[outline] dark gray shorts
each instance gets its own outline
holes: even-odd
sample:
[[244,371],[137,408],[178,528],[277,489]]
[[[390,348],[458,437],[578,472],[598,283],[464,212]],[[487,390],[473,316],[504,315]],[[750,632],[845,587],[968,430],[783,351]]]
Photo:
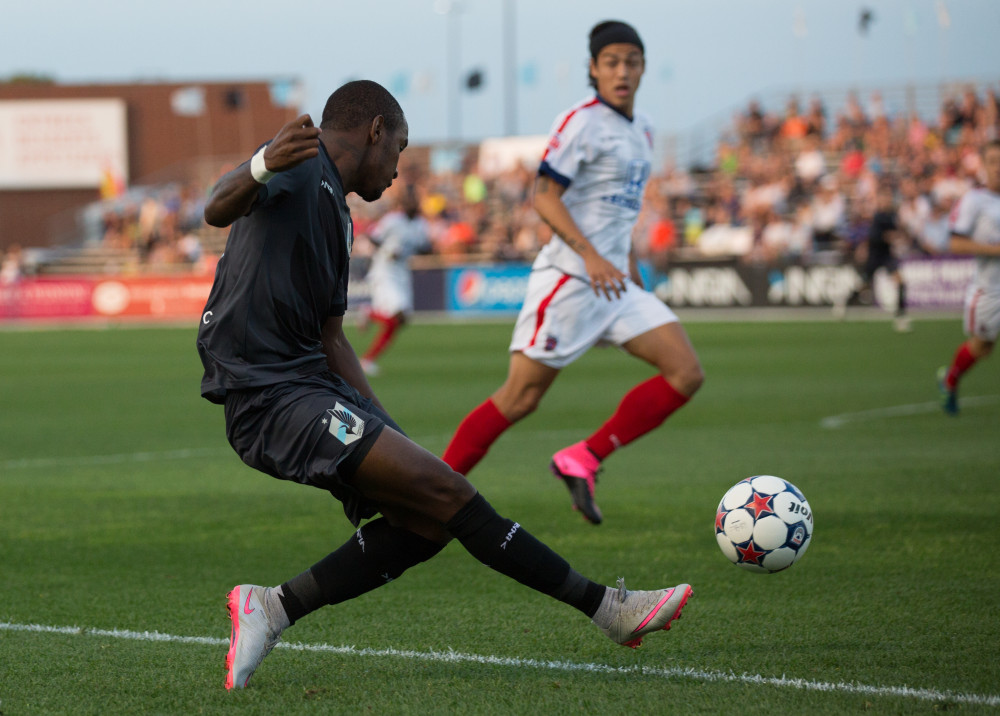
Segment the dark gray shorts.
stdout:
[[353,476],[386,424],[402,432],[393,420],[370,401],[336,375],[327,373],[260,388],[228,392],[225,401],[226,432],[231,445],[246,464],[276,478],[293,481],[327,490],[343,504],[345,513],[355,526],[379,512],[377,505],[364,497],[350,484]]
[[879,268],[884,268],[890,275],[899,269],[899,261],[894,255],[890,254],[876,252],[868,256],[862,272],[865,281],[870,283]]

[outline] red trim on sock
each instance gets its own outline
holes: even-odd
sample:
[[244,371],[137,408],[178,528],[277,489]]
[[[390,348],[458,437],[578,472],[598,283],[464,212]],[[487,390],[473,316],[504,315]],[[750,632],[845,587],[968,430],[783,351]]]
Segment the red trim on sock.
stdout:
[[946,387],[950,390],[955,390],[961,376],[973,366],[978,359],[970,350],[967,343],[963,343],[956,352],[945,380]]
[[487,399],[462,420],[442,457],[443,461],[456,471],[465,475],[483,458],[493,443],[512,423],[499,410],[491,399]]
[[658,375],[632,388],[623,398],[613,416],[592,435],[586,440],[586,444],[601,461],[614,451],[656,428],[665,421],[667,417],[688,402],[689,398],[678,391],[662,377]]

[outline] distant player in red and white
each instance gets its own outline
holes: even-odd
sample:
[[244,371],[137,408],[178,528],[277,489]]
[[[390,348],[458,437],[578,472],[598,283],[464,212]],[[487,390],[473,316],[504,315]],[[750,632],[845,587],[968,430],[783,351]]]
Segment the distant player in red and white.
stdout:
[[376,375],[379,369],[376,360],[388,347],[414,308],[412,273],[409,263],[413,255],[429,251],[431,247],[428,223],[420,214],[418,198],[412,188],[405,188],[398,200],[398,208],[388,213],[379,220],[370,232],[370,238],[376,249],[366,278],[371,290],[371,306],[367,313],[367,318],[379,324],[380,329],[361,358],[361,366],[368,375]]
[[675,314],[661,301],[644,289],[632,248],[631,235],[638,216],[651,165],[653,128],[646,116],[634,110],[635,96],[645,68],[644,46],[637,32],[629,24],[608,20],[591,29],[589,79],[597,94],[557,117],[535,183],[534,207],[555,234],[534,261],[523,306],[512,335],[508,375],[502,386],[464,418],[442,457],[456,471],[466,475],[485,455],[492,443],[510,426],[534,411],[560,371],[598,344],[616,345],[655,368],[657,374],[629,390],[606,423],[586,439],[556,452],[549,468],[569,489],[574,505],[590,523],[599,524],[603,518],[593,499],[595,478],[602,461],[610,454],[660,425],[669,415],[688,402],[704,381],[700,363]]
[[982,149],[986,186],[968,191],[959,201],[952,212],[949,249],[952,254],[972,255],[976,257],[976,270],[975,277],[966,294],[964,310],[964,329],[969,338],[958,347],[950,366],[941,367],[938,376],[943,408],[949,415],[958,413],[957,391],[959,380],[977,361],[991,353],[1000,331],[1000,140],[992,140]]

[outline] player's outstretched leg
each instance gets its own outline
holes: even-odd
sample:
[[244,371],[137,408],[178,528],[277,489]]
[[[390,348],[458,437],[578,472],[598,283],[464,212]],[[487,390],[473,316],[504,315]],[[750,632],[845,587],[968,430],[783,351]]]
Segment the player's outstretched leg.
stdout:
[[553,474],[564,482],[570,493],[574,509],[580,511],[586,520],[596,525],[601,523],[603,518],[600,510],[594,502],[594,488],[601,463],[584,440],[554,453],[549,467]]
[[657,630],[669,630],[673,621],[680,618],[682,610],[693,593],[689,584],[682,584],[667,589],[651,591],[626,591],[624,578],[618,578],[616,591],[609,588],[602,604],[593,618],[593,622],[611,639],[619,644],[633,648],[641,645],[644,635]]
[[289,623],[277,599],[268,599],[273,588],[245,584],[236,586],[228,593],[227,607],[232,626],[230,646],[226,659],[226,689],[244,688],[258,666],[278,642],[282,631]]
[[947,378],[949,371],[948,366],[942,366],[938,369],[937,376],[937,380],[939,392],[941,396],[941,400],[942,410],[949,415],[956,415],[959,411],[957,397],[957,386],[953,387],[949,387]]

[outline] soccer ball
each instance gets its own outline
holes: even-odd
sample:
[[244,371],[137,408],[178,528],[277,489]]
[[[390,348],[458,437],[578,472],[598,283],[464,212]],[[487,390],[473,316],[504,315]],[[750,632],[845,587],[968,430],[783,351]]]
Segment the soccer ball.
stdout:
[[801,491],[792,484],[778,477],[767,475],[757,475],[740,481],[725,493],[718,507],[715,520],[715,532],[720,549],[730,561],[748,570],[761,573],[772,573],[786,569],[800,559],[809,546],[813,529],[813,515],[808,502]]

